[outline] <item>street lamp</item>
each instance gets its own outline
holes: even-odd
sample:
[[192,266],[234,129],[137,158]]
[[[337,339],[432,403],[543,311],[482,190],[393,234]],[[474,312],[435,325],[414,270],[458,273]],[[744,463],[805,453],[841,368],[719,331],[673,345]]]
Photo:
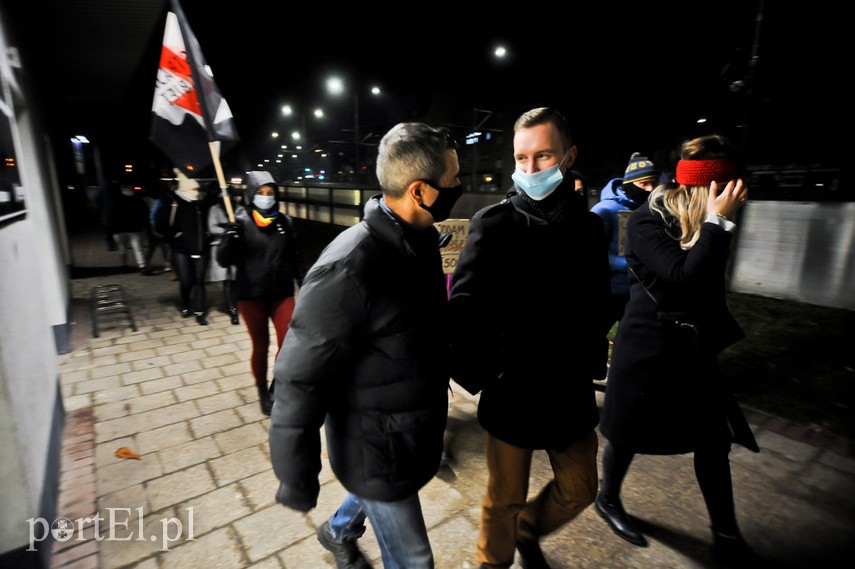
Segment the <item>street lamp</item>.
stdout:
[[[361,173],[360,156],[360,147],[361,143],[359,131],[359,88],[354,86],[351,89],[353,100],[353,121],[354,125],[353,129],[354,137],[354,166],[357,179],[358,181]],[[345,85],[343,80],[335,75],[326,80],[327,91],[334,96],[342,95],[345,91]],[[375,96],[379,96],[382,92],[379,86],[374,85],[370,87],[370,93]]]
[[[289,103],[285,103],[280,108],[282,116],[288,120],[292,126],[288,128],[286,132],[283,132],[283,136],[287,136],[294,143],[300,143],[311,147],[307,125],[307,116],[311,113],[315,120],[321,121],[326,117],[323,108],[317,107],[310,111],[308,109],[309,105],[293,105]],[[294,154],[292,149],[291,159],[294,160],[298,159],[298,154]],[[298,146],[299,154],[303,154],[301,146]],[[287,149],[287,145],[282,145],[283,150]],[[304,154],[303,159],[309,160]]]

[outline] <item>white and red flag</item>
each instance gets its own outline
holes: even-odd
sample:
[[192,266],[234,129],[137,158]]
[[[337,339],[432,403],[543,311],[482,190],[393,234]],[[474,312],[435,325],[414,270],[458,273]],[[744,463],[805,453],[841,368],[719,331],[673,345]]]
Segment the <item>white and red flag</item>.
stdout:
[[167,14],[163,42],[152,107],[152,119],[149,139],[178,167],[192,175],[211,165],[215,158],[211,142],[218,141],[220,147],[217,152],[226,152],[227,146],[239,140],[231,110],[219,91],[197,41],[177,0],[171,0],[171,9]]

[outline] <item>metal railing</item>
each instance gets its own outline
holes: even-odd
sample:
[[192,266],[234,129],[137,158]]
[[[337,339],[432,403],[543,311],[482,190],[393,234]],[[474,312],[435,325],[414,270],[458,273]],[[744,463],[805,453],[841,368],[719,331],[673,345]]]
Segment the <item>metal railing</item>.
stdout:
[[380,188],[369,186],[351,186],[326,184],[310,185],[302,185],[282,184],[280,188],[280,196],[285,205],[287,214],[293,217],[344,226],[351,226],[357,224],[361,220],[363,206],[370,197],[380,192]]

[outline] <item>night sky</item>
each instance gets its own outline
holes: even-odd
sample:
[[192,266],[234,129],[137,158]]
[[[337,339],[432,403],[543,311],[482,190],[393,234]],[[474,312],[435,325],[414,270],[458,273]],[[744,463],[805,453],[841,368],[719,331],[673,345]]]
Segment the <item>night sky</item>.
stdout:
[[[310,137],[320,140],[345,137],[353,121],[350,100],[333,100],[324,90],[323,79],[336,72],[350,84],[379,84],[385,93],[380,101],[361,94],[360,129],[380,135],[398,121],[417,119],[465,130],[491,111],[482,128],[507,130],[520,112],[539,105],[553,105],[568,116],[579,151],[579,165],[595,170],[622,169],[630,153],[637,150],[653,156],[668,154],[685,138],[708,132],[721,132],[743,146],[748,163],[848,165],[850,144],[840,143],[853,124],[842,99],[852,66],[844,59],[841,10],[825,0],[810,3],[811,13],[793,10],[791,3],[766,0],[731,0],[692,2],[516,4],[489,12],[455,3],[432,3],[395,11],[381,10],[363,2],[339,8],[297,9],[260,0],[243,0],[216,11],[207,0],[185,0],[181,3],[221,91],[231,106],[242,141],[223,161],[253,167],[271,131],[290,127],[280,113],[282,103],[323,106],[327,115],[323,125],[307,119]],[[139,155],[158,155],[147,140],[151,103],[165,15],[165,2],[160,22],[151,35],[127,93],[118,98],[114,106],[52,97],[49,101],[62,115],[79,115],[117,142],[114,148]],[[508,48],[508,56],[499,62],[491,53],[499,42]],[[48,44],[45,32],[33,45]],[[703,127],[695,123],[701,115],[709,120]],[[751,53],[759,55],[752,68]]]

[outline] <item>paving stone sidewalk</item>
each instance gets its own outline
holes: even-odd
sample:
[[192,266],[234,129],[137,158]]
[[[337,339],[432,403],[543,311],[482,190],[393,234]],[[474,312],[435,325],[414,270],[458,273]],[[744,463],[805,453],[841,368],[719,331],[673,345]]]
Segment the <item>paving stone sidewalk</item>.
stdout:
[[[216,308],[221,296],[219,283],[208,284],[209,326],[181,317],[177,309],[178,285],[166,272],[149,277],[129,273],[72,279],[73,313],[72,352],[61,356],[61,383],[67,417],[58,515],[75,521],[100,514],[99,524],[89,520],[69,541],[53,543],[54,566],[81,568],[335,568],[332,556],[317,543],[314,530],[332,513],[346,494],[324,459],[318,508],[304,515],[274,503],[277,482],[271,468],[267,443],[268,418],[261,415],[248,364],[250,341],[243,324],[231,326],[227,315]],[[748,413],[762,451],[756,455],[736,446],[731,455],[738,516],[746,538],[773,567],[841,567],[852,558],[855,514],[855,465],[850,442],[814,436],[805,429],[756,412]],[[555,568],[676,568],[717,567],[709,555],[710,535],[705,507],[694,479],[691,455],[666,457],[637,456],[626,480],[624,502],[650,539],[650,547],[639,548],[617,538],[591,508],[542,543],[546,556]],[[482,432],[475,417],[477,399],[453,384],[447,442],[452,462],[421,491],[421,498],[438,568],[474,568],[480,506],[486,479]],[[120,284],[127,293],[138,327],[134,333],[119,312],[103,317],[100,337],[94,339],[87,317],[89,290],[101,284]],[[549,466],[544,453],[535,453],[530,493],[537,492],[549,480]],[[370,529],[359,543],[376,567],[381,567],[378,546]],[[140,455],[139,460],[115,456],[123,446]]]

